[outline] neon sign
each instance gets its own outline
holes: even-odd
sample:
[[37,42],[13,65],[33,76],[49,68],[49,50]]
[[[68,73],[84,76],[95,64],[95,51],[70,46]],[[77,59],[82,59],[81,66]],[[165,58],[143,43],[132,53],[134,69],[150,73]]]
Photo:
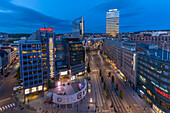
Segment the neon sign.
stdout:
[[53,31],[53,29],[51,28],[46,28],[48,29],[44,28],[40,28],[40,31]]
[[40,28],[40,31],[46,31],[46,28]]
[[170,95],[167,94],[157,88],[154,88],[156,89],[154,90],[163,96],[169,99],[170,99]]

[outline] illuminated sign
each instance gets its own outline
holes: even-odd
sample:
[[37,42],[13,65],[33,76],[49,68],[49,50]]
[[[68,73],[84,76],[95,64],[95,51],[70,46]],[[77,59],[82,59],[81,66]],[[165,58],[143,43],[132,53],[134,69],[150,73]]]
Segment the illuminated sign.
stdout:
[[163,96],[169,99],[170,99],[170,95],[167,94],[157,88],[154,88],[156,89],[154,90]]
[[60,72],[60,75],[67,75],[69,73],[66,71],[62,71],[64,72]]
[[25,94],[29,94],[30,93],[29,89],[25,89]]
[[53,29],[51,28],[47,28],[47,31],[53,31]]
[[46,28],[40,28],[40,31],[46,31]]
[[111,9],[108,11],[117,11],[117,9]]
[[135,70],[136,62],[136,54],[134,54],[133,57],[133,70]]
[[163,88],[156,84],[152,81],[151,82],[151,83],[160,89],[168,93],[168,90]]
[[36,87],[33,87],[32,90],[32,92],[36,92]]
[[46,28],[48,29],[44,28],[40,28],[40,31],[53,31],[53,29],[51,28]]
[[41,91],[42,90],[42,86],[38,86],[38,90]]

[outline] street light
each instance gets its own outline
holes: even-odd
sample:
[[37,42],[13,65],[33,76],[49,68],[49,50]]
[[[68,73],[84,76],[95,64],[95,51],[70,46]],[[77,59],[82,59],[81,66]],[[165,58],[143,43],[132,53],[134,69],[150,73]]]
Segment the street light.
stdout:
[[93,102],[93,100],[94,99],[90,98],[90,102]]
[[61,85],[61,81],[58,81],[57,84],[59,87]]

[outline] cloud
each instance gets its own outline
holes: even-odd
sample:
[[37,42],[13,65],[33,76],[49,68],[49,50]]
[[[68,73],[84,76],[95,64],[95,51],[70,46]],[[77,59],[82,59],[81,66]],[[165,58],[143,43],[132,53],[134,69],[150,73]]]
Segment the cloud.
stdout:
[[48,16],[47,16],[32,9],[27,8],[20,6],[12,4],[10,0],[6,0],[8,1],[1,1],[0,4],[0,26],[4,26],[2,27],[0,27],[0,31],[4,31],[2,30],[5,29],[9,28],[9,31],[12,32],[16,29],[15,28],[22,30],[23,30],[23,27],[26,31],[24,32],[33,32],[33,29],[37,29],[44,26],[50,26],[54,27],[55,31],[57,32],[70,31],[71,33],[71,22],[68,20],[63,20]]

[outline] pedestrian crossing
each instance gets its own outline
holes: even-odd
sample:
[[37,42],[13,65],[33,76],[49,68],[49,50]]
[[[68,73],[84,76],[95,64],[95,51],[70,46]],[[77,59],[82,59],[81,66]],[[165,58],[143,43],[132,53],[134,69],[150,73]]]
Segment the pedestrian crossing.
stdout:
[[0,111],[4,111],[8,109],[10,109],[16,106],[15,103],[13,103],[0,107]]

